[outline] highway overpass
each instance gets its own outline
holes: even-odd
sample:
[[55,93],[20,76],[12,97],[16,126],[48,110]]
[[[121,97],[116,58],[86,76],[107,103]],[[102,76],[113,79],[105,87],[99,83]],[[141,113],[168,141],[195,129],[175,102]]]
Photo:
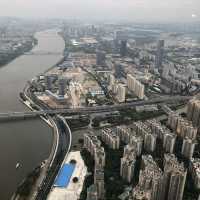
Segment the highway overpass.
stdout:
[[133,108],[137,106],[147,105],[154,104],[168,103],[175,102],[183,101],[187,101],[193,97],[187,96],[174,96],[172,97],[156,98],[151,100],[135,101],[137,102],[119,104],[115,105],[108,105],[91,107],[79,108],[74,109],[74,108],[65,109],[47,110],[38,111],[22,112],[16,112],[0,113],[0,121],[5,120],[14,119],[27,118],[35,117],[43,115],[43,116],[48,115],[62,114],[75,115],[79,115],[95,113],[107,112],[116,111],[120,110],[125,109]]

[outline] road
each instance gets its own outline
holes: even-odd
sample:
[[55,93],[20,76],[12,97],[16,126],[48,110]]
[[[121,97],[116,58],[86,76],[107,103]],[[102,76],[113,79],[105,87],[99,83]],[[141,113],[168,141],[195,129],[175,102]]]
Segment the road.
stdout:
[[124,103],[116,105],[108,105],[91,107],[79,108],[73,109],[75,108],[63,109],[58,109],[54,110],[48,109],[38,111],[26,112],[14,112],[4,113],[0,113],[0,120],[3,119],[11,119],[15,118],[36,116],[45,115],[67,114],[71,115],[78,114],[85,114],[98,113],[112,111],[117,111],[119,110],[132,108],[138,106],[154,104],[166,103],[182,101],[187,101],[194,97],[188,96],[171,96],[173,97],[156,98],[149,100],[138,101],[130,103]]

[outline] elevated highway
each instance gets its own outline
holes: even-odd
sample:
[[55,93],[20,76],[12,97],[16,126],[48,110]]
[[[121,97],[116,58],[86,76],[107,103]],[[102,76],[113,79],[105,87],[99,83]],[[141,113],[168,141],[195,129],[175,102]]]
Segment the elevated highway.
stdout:
[[137,102],[126,103],[115,105],[95,106],[95,107],[75,108],[77,109],[72,108],[66,109],[47,110],[27,112],[14,112],[4,113],[0,113],[0,121],[3,120],[8,120],[24,118],[28,118],[35,117],[43,115],[43,116],[48,115],[64,114],[71,115],[79,115],[97,113],[105,112],[118,111],[124,109],[135,108],[133,107],[145,105],[156,104],[166,103],[183,101],[187,101],[193,97],[189,96],[174,96],[172,97],[156,98],[151,100],[135,101]]
[[41,56],[46,55],[60,55],[63,53],[61,52],[49,52],[41,51],[37,51],[33,52],[35,51],[32,51],[24,53],[24,55],[34,55],[38,56],[36,55],[40,56],[43,55]]

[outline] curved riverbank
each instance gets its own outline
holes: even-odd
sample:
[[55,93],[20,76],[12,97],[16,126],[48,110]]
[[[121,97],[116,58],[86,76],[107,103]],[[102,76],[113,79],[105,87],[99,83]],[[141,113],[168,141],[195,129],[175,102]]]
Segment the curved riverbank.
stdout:
[[[44,165],[41,165],[40,169],[41,171],[38,177],[34,177],[34,180],[37,179],[32,188],[28,193],[29,195],[24,198],[29,199],[39,199],[43,198],[47,196],[49,192],[53,182],[62,163],[65,156],[69,153],[71,146],[72,136],[70,128],[63,117],[58,115],[54,117],[46,116],[41,116],[42,119],[53,128],[53,142],[50,154]],[[31,92],[28,85],[26,85],[23,91],[23,95],[20,95],[22,102],[30,109],[34,111],[36,107],[36,110],[42,110],[47,108],[37,100]],[[22,187],[25,190],[32,187],[28,185],[23,185],[29,182],[28,180],[33,178],[33,177],[28,176],[26,181],[25,179],[18,189],[20,192]],[[15,194],[13,199],[24,199],[19,194]],[[53,67],[62,62],[64,58],[60,58],[62,59],[55,65]],[[35,175],[34,170],[31,174]],[[46,72],[49,70],[48,68]]]
[[[0,193],[1,199],[6,200],[10,199],[13,192],[15,192],[17,187],[27,175],[31,171],[50,155],[53,142],[53,130],[44,121],[39,118],[33,118],[35,119],[19,120],[15,121],[1,122],[0,131],[0,157],[1,161],[0,170]],[[49,30],[37,33],[35,36],[38,40],[38,45],[35,46],[32,51],[37,53],[34,55],[22,55],[8,64],[0,68],[0,91],[1,95],[0,100],[0,112],[2,113],[11,111],[14,112],[21,112],[28,110],[19,100],[19,94],[27,81],[31,79],[38,74],[48,69],[61,59],[64,48],[64,40],[57,34],[57,30]],[[55,52],[55,55],[38,55],[38,52]],[[17,171],[15,167],[18,162],[20,163],[20,167]]]

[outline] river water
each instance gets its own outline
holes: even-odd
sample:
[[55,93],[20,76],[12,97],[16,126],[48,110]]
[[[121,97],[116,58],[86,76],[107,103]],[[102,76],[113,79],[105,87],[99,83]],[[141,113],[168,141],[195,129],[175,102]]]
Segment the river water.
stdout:
[[[10,198],[15,191],[18,185],[26,176],[26,175],[45,159],[49,157],[53,138],[52,131],[48,125],[38,118],[38,119],[25,120],[6,122],[0,122],[0,200],[6,200]],[[32,79],[36,75],[43,72],[55,64],[61,59],[64,48],[64,40],[57,34],[57,30],[47,30],[49,31],[38,32],[35,36],[38,40],[38,44],[32,51],[36,55],[24,55],[19,57],[10,63],[0,68],[0,112],[17,111],[23,111],[28,109],[19,101],[19,94],[23,89],[27,81]],[[17,171],[15,167],[17,162],[19,162],[23,165]],[[40,52],[55,52],[55,54],[47,55]]]

